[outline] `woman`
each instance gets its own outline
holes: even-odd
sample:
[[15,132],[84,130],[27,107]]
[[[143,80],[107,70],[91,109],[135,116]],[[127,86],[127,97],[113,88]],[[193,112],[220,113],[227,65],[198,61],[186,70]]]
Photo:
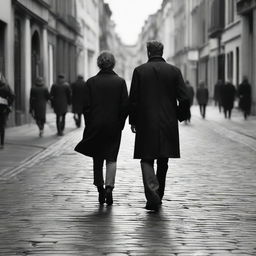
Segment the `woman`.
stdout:
[[[113,201],[112,191],[115,183],[116,167],[116,162],[120,144],[122,130],[124,126],[127,115],[128,98],[128,94],[125,80],[118,76],[113,70],[115,63],[115,57],[109,52],[102,52],[99,56],[97,62],[100,72],[95,76],[91,78],[86,82],[85,91],[85,107],[84,111],[85,119],[85,127],[82,141],[76,146],[75,150],[80,153],[93,158],[94,184],[97,188],[99,193],[98,202],[103,205],[106,201],[107,205],[112,205]],[[104,160],[106,160],[106,174],[105,187],[104,189],[103,166]]]
[[0,72],[0,149],[3,149],[4,147],[5,133],[5,128],[9,113],[10,113],[10,108],[12,104],[14,99],[14,95],[12,91],[6,81],[3,75]]
[[50,99],[50,95],[48,90],[44,85],[42,77],[38,77],[35,83],[35,87],[31,87],[30,98],[30,112],[35,120],[37,125],[39,129],[39,136],[42,137],[44,128],[44,125],[46,121],[46,104],[49,99]]

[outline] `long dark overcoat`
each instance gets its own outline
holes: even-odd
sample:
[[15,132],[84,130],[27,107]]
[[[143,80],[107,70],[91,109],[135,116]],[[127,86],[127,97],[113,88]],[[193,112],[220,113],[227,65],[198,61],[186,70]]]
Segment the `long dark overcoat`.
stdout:
[[238,89],[239,105],[239,106],[243,111],[247,111],[250,112],[251,106],[251,86],[248,82],[244,81],[239,85]]
[[222,86],[222,82],[220,81],[219,81],[215,84],[214,89],[214,98],[215,102],[221,103],[220,95],[220,91]]
[[192,86],[190,85],[187,86],[188,97],[189,95],[190,106],[194,105],[193,104],[194,96],[194,90]]
[[189,116],[189,99],[186,87],[179,69],[171,65],[166,63],[164,59],[160,57],[151,57],[148,62],[136,68],[133,73],[129,100],[130,102],[130,113],[129,120],[130,124],[136,126],[136,133],[134,154],[134,158],[139,159],[156,159],[161,157],[172,158],[180,158],[178,122],[179,115],[183,113],[178,112],[177,99],[180,106],[188,106],[180,108],[187,112],[182,119],[186,120]]
[[101,70],[97,75],[89,79],[86,83],[86,88],[85,121],[85,127],[82,141],[75,147],[76,151],[87,156],[103,158],[112,161],[116,161],[119,149],[122,129],[123,129],[128,112],[128,94],[125,80],[120,77],[113,71],[105,71]]
[[84,99],[85,95],[84,94],[85,86],[85,82],[82,78],[78,78],[77,81],[71,84],[72,98],[72,111],[73,113],[77,113],[81,114],[83,112],[84,104]]
[[221,103],[224,109],[232,109],[234,105],[234,103],[236,91],[235,86],[228,82],[224,85],[223,84],[220,91]]
[[199,105],[206,105],[208,102],[209,95],[208,90],[207,88],[198,88],[196,94],[197,100]]
[[50,95],[48,90],[45,86],[41,85],[36,85],[36,86],[31,88],[30,95],[30,110],[34,112],[34,117],[37,121],[37,119],[44,120],[45,123],[46,115],[46,106],[47,102],[50,98]]
[[57,83],[52,85],[50,94],[51,96],[52,108],[53,106],[54,112],[58,115],[62,115],[67,113],[68,107],[71,101],[71,91],[69,85],[70,84],[63,82],[65,83]]

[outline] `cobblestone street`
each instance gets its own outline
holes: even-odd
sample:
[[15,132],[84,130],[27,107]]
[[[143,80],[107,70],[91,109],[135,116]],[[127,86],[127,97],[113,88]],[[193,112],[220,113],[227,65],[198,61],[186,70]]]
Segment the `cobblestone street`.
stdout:
[[151,214],[144,209],[145,201],[139,160],[132,160],[134,136],[130,131],[128,125],[123,133],[122,143],[119,155],[116,185],[114,192],[114,203],[112,207],[100,207],[97,201],[97,192],[92,183],[92,160],[73,151],[74,146],[82,136],[82,129],[72,131],[40,153],[36,155],[19,169],[15,169],[10,176],[0,177],[0,255],[6,256],[47,255],[52,256],[79,255],[135,256],[145,255],[205,256],[212,255],[231,256],[256,255],[256,162],[255,139],[238,133],[232,129],[232,121],[227,121],[222,125],[216,121],[203,120],[195,115],[190,125],[180,124],[181,150],[182,158],[176,160],[170,159],[166,192],[160,212]]

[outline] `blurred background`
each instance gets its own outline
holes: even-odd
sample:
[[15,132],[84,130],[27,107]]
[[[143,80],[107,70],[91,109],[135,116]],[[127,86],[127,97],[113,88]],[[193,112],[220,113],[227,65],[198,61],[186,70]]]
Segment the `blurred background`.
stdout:
[[[44,78],[45,83],[49,88],[57,78],[58,74],[64,74],[68,82],[74,82],[79,73],[86,79],[97,73],[96,59],[100,51],[109,50],[113,52],[117,60],[115,71],[121,76],[125,78],[129,87],[133,68],[147,60],[146,51],[146,42],[155,38],[164,44],[164,58],[170,63],[177,65],[181,70],[185,79],[189,81],[196,91],[200,81],[208,87],[210,98],[214,97],[214,86],[218,79],[229,81],[237,87],[242,80],[243,76],[247,76],[252,88],[252,114],[256,114],[256,74],[255,70],[256,62],[256,5],[254,0],[148,0],[144,6],[154,5],[155,11],[146,17],[140,4],[130,0],[130,6],[123,17],[126,22],[126,26],[139,31],[136,40],[127,40],[128,30],[118,26],[118,20],[113,19],[118,10],[115,4],[125,4],[126,0],[110,0],[106,1],[102,0],[0,0],[0,71],[7,79],[15,94],[14,108],[9,118],[8,125],[13,126],[29,123],[29,93],[35,82],[36,77],[40,76]],[[136,20],[134,15],[139,12],[143,21],[142,26]],[[112,5],[115,10],[113,15]],[[126,39],[121,34],[127,35]]]

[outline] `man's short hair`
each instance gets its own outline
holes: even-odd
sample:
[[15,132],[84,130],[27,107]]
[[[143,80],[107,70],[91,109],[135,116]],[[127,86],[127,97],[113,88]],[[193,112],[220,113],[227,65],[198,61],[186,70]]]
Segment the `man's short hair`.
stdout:
[[158,55],[162,56],[163,54],[163,49],[164,47],[162,43],[158,41],[154,41],[156,40],[147,42],[147,49],[151,56],[157,55],[160,56]]
[[111,52],[107,51],[103,51],[103,53],[102,51],[98,57],[97,62],[98,67],[102,70],[110,69],[112,70],[114,68],[115,64],[115,60],[114,56]]

